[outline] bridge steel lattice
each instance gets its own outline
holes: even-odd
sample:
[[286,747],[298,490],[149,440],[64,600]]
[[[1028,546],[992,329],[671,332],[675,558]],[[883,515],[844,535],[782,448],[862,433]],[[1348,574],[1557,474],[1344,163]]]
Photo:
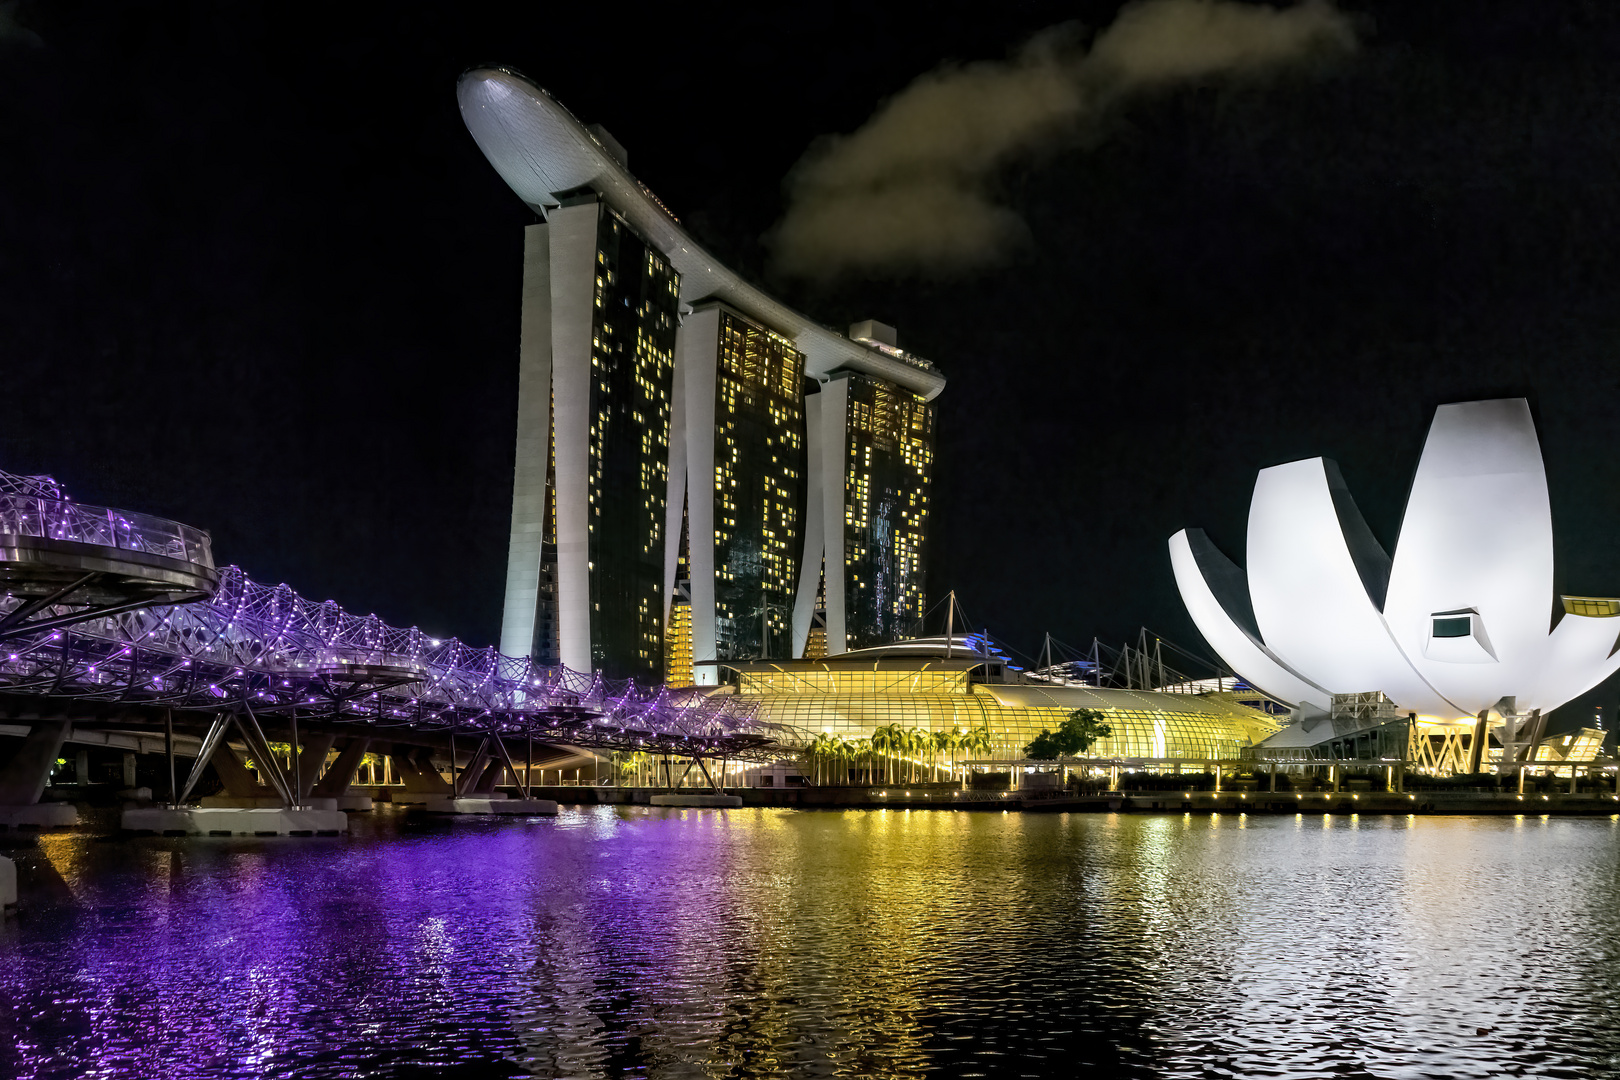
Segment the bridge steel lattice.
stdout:
[[513,657],[386,624],[374,615],[353,616],[334,602],[310,602],[288,587],[257,584],[234,566],[215,572],[207,533],[168,521],[70,502],[49,479],[0,475],[0,647],[0,693],[138,708],[152,707],[237,718],[246,732],[268,717],[338,723],[360,735],[414,732],[520,737],[595,750],[623,750],[696,757],[755,759],[773,756],[775,729],[724,695],[683,695]]

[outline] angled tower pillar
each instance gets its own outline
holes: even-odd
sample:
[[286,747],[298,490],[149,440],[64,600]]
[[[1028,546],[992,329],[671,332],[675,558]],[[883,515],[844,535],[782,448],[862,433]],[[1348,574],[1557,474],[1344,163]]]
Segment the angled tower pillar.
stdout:
[[525,230],[524,269],[518,395],[517,436],[512,518],[500,652],[514,656],[532,655],[542,664],[555,661],[554,614],[542,609],[542,577],[550,572],[545,553],[549,510],[548,483],[551,442],[551,397],[552,363],[549,226],[536,223]]

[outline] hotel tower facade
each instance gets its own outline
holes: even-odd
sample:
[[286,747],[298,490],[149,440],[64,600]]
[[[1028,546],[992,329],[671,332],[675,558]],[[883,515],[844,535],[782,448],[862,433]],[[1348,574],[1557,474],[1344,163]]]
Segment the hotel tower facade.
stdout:
[[927,604],[924,573],[937,396],[945,381],[933,365],[901,350],[892,327],[861,322],[846,335],[827,329],[748,284],[702,249],[627,168],[624,150],[603,130],[584,126],[532,81],[507,69],[478,68],[457,84],[462,115],[476,142],[506,182],[543,220],[526,229],[519,373],[517,453],[501,652],[582,670],[683,684],[715,684],[722,662],[825,655],[893,640],[914,630]]

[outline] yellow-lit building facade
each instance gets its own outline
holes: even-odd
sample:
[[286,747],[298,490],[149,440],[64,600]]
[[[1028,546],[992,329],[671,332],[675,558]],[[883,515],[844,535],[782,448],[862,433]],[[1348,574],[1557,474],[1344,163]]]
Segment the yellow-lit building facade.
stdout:
[[1239,703],[1231,693],[1186,694],[991,680],[1015,678],[978,658],[843,658],[736,664],[732,669],[736,684],[721,689],[754,703],[758,720],[780,727],[778,739],[788,746],[810,746],[819,736],[855,745],[890,726],[930,734],[983,732],[982,741],[966,743],[958,759],[1020,761],[1025,746],[1044,730],[1057,730],[1077,708],[1101,711],[1113,733],[1089,751],[1097,757],[1204,760],[1231,759],[1278,730],[1278,722],[1267,714]]
[[667,505],[666,592],[666,667],[670,685],[683,686],[713,678],[717,662],[791,655],[790,616],[802,547],[801,531],[805,500],[804,357],[786,337],[718,301],[706,301],[684,315],[677,347],[674,412]]

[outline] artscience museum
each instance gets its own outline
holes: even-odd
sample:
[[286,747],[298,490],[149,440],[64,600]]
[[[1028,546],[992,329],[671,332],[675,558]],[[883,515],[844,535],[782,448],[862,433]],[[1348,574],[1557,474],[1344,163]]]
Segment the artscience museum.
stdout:
[[1261,469],[1253,488],[1242,567],[1220,551],[1200,529],[1184,529],[1169,539],[1171,562],[1185,607],[1208,643],[1238,675],[1294,708],[1295,723],[1261,746],[1261,756],[1303,757],[1388,744],[1364,736],[1398,717],[1409,726],[1412,761],[1439,771],[1477,771],[1486,764],[1537,761],[1597,752],[1600,732],[1552,743],[1543,738],[1547,713],[1599,683],[1620,667],[1620,599],[1555,595],[1553,537],[1547,481],[1534,422],[1524,398],[1455,403],[1438,408],[1419,459],[1394,552],[1386,554],[1360,513],[1334,462],[1319,457]]

